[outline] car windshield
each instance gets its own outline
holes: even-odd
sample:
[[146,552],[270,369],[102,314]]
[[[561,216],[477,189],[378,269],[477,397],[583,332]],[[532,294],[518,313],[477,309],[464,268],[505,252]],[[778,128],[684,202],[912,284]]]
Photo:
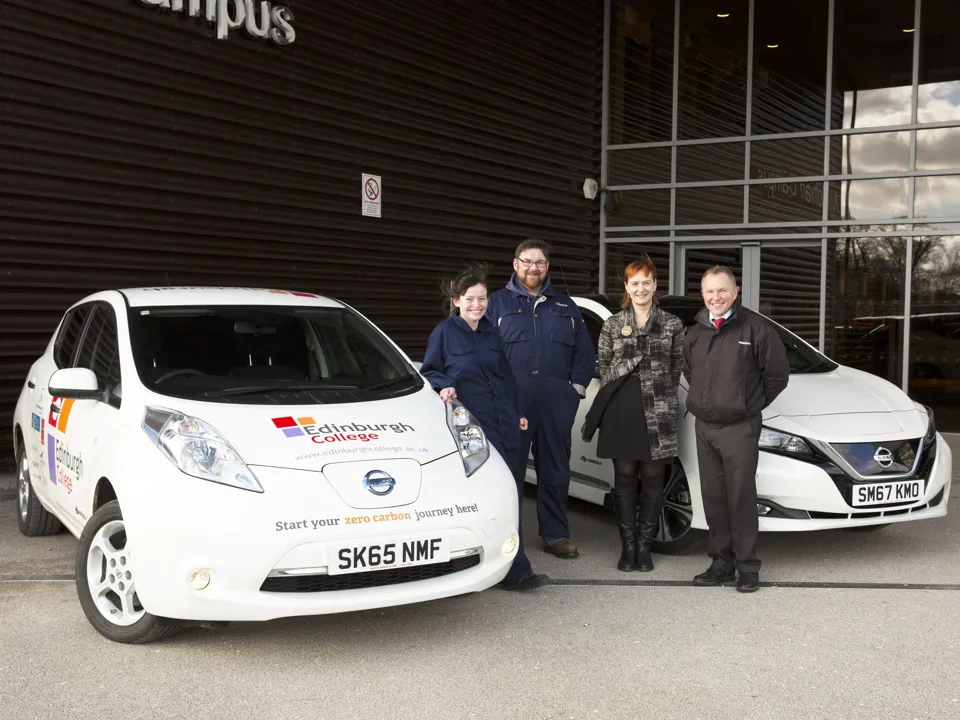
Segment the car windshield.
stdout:
[[[764,316],[759,316],[765,320],[776,330],[786,349],[791,374],[802,374],[830,372],[837,369],[838,365],[814,349],[795,334]],[[664,305],[664,309],[678,316],[687,327],[696,323],[696,316],[703,305],[694,306],[670,307]],[[741,307],[741,311],[757,315],[754,311]]]
[[[776,330],[786,348],[791,374],[802,374],[831,372],[840,366],[810,346],[795,334],[764,316],[759,315]],[[660,302],[662,308],[680,318],[686,329],[696,323],[696,316],[703,307],[702,303],[672,296],[663,298]],[[611,313],[619,312],[620,295],[601,295],[590,298],[602,303]],[[591,324],[591,313],[583,313],[596,348],[602,321],[596,318]],[[742,308],[745,312],[759,314],[751,310]]]
[[169,396],[219,402],[287,404],[320,404],[354,402],[406,394],[422,388],[422,378],[373,325],[348,308],[328,308],[224,306],[132,308],[130,312],[131,345],[138,374],[147,389]]

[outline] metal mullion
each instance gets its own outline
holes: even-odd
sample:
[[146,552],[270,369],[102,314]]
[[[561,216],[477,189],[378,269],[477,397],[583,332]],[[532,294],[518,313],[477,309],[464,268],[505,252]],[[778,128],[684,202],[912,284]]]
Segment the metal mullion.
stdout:
[[[768,233],[749,233],[750,227],[725,228],[746,231],[738,235],[712,235],[711,237],[720,237],[724,238],[737,237],[755,238],[770,237],[819,237],[821,233],[831,237],[847,237],[853,235],[864,238],[877,237],[923,237],[937,234],[944,235],[944,230],[928,229],[906,229],[890,231],[858,232],[847,230],[836,232],[829,232],[830,227],[842,227],[846,225],[861,226],[856,223],[844,223],[840,225],[835,224],[826,228],[825,234],[823,228],[806,233],[782,233],[775,235]],[[640,226],[615,228],[621,233],[644,233],[663,232],[665,235],[651,235],[642,237],[639,239],[662,238],[669,238],[672,230],[683,231],[678,228],[656,228]],[[684,230],[710,232],[721,228],[717,226],[697,226]],[[623,241],[623,235],[608,238],[608,242]],[[768,225],[757,230],[762,230],[774,227],[789,227],[776,225]],[[687,236],[678,236],[677,241],[687,241]],[[866,223],[873,224],[889,225],[889,223]],[[960,221],[954,219],[953,224]],[[809,224],[813,228],[816,224]]]
[[828,301],[829,295],[827,291],[828,275],[828,265],[829,243],[828,239],[824,236],[821,240],[821,270],[820,307],[820,323],[818,341],[819,349],[821,353],[826,353],[825,345],[826,335],[826,304]]
[[[699,242],[774,240],[788,241],[795,240],[817,240],[823,237],[832,238],[847,238],[853,235],[860,238],[915,237],[925,237],[931,235],[931,230],[924,231],[885,231],[873,233],[852,233],[848,231],[822,233],[818,231],[807,233],[763,233],[728,235],[718,235],[714,234],[691,236],[676,237],[675,240],[680,243]],[[618,237],[609,239],[607,244],[616,244],[630,242],[651,242],[674,239],[668,235],[647,237]],[[710,229],[704,228],[706,233]]]
[[909,343],[912,284],[913,244],[914,236],[907,236],[906,259],[904,271],[904,323],[902,341],[903,356],[902,375],[902,388],[904,392],[908,392],[909,382]]
[[[680,63],[679,59],[681,30],[681,0],[674,0],[674,33],[672,85],[671,170],[670,208],[669,220],[672,227],[676,223],[676,217],[677,191],[675,186],[677,178],[678,149],[676,143],[679,136],[679,93]],[[685,273],[685,268],[676,269],[675,262],[685,262],[682,252],[678,259],[675,244],[672,239],[669,246],[669,260],[670,274],[668,282],[670,294],[676,294],[677,272]],[[675,231],[670,230],[671,239],[675,237]],[[681,280],[681,288],[684,286]]]
[[[755,12],[755,0],[749,0],[748,19],[746,84],[745,133],[748,138],[752,136],[752,110],[754,46]],[[745,142],[744,159],[744,172],[743,179],[749,181],[750,177],[751,157],[751,143],[749,139]],[[749,223],[750,188],[746,183],[743,187],[743,223]]]
[[710,144],[719,144],[743,142],[750,140],[757,142],[821,137],[825,134],[829,136],[862,135],[896,132],[914,129],[938,129],[956,127],[960,124],[955,120],[927,123],[913,123],[900,125],[874,126],[807,131],[758,135],[751,137],[745,136],[732,136],[720,138],[695,139],[671,141],[658,141],[643,143],[637,143],[610,145],[608,149],[614,151],[620,151],[669,147],[675,144],[679,146]]
[[[908,393],[910,376],[909,370],[912,302],[913,256],[914,240],[910,235],[907,239],[904,286],[904,320],[902,342],[902,390]],[[918,115],[919,84],[920,40],[922,29],[922,0],[915,0],[914,19],[911,116],[912,125],[917,125]],[[916,174],[909,181],[908,202],[908,217],[912,220],[915,216],[914,210],[916,186]],[[910,155],[910,168],[915,171],[916,166],[917,132],[915,128],[911,132]]]
[[[830,242],[827,238],[829,215],[829,196],[830,180],[823,180],[823,203],[821,220],[825,223],[821,228],[822,236],[821,242],[820,303],[818,342],[820,352],[825,353],[827,309],[829,298],[828,287],[828,262]],[[832,122],[834,45],[835,41],[835,20],[836,0],[828,0],[827,49],[825,87],[825,100],[824,131],[830,131]],[[823,172],[824,178],[830,175],[830,158],[831,136],[826,134],[823,139],[824,143]]]
[[606,208],[608,169],[607,143],[609,139],[610,87],[611,15],[611,0],[604,0],[603,61],[602,94],[601,153],[600,188],[599,246],[598,261],[599,266],[598,279],[598,292],[604,293],[606,284],[606,249],[605,245],[606,223]]
[[[818,223],[814,220],[810,221],[794,221],[753,223],[749,224],[737,223],[702,225],[689,225],[629,226],[611,227],[607,229],[608,233],[639,232],[661,232],[714,229],[719,230],[743,230],[788,227],[812,227],[820,224],[830,227],[855,226],[866,226],[892,223],[893,219],[885,221],[881,220],[860,221],[834,220]],[[897,218],[893,224],[904,225],[922,225],[929,223],[929,218]],[[960,216],[950,216],[936,219],[937,224],[951,224],[960,223]],[[938,231],[928,230],[916,234],[934,234]],[[871,233],[855,233],[868,236]]]
[[669,244],[669,262],[668,293],[675,296],[677,293],[675,278],[675,269],[677,260],[677,243],[672,235]]
[[648,190],[679,188],[717,187],[747,185],[775,185],[799,183],[832,182],[854,180],[892,179],[913,178],[919,176],[951,176],[960,174],[960,170],[954,168],[937,170],[927,170],[890,171],[874,173],[861,173],[846,175],[823,175],[768,178],[724,180],[712,181],[697,181],[666,183],[657,183],[630,185],[618,185],[610,186],[610,190],[625,191]]

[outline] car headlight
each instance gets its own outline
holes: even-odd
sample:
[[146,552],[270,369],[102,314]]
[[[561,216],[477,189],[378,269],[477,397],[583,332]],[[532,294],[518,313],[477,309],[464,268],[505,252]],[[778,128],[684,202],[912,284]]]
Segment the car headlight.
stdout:
[[922,441],[924,445],[927,445],[935,442],[936,434],[936,428],[934,418],[934,411],[928,406],[924,406],[923,407],[927,414],[928,418],[928,426]]
[[790,434],[766,428],[762,428],[759,444],[760,449],[787,454],[803,456],[812,456],[813,452],[808,444],[803,438]]
[[489,456],[489,444],[480,426],[465,407],[457,401],[447,404],[446,413],[447,423],[457,445],[462,459],[466,475],[468,478],[485,463]]
[[158,408],[146,407],[141,427],[151,440],[169,460],[185,474],[201,479],[255,492],[262,493],[263,489],[257,478],[242,460],[236,451],[210,426],[201,420],[173,411]]

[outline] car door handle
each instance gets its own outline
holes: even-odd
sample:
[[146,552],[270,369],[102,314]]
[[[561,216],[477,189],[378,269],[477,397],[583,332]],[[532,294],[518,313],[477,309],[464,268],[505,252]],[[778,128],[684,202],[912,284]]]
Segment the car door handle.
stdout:
[[27,384],[29,389],[35,389],[36,385],[35,385],[34,381],[30,380],[29,379]]

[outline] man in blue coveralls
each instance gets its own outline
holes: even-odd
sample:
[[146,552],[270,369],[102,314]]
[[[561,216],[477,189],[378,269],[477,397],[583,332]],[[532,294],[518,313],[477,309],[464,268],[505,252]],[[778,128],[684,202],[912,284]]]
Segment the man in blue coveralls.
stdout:
[[522,416],[528,419],[528,429],[522,433],[522,457],[528,457],[532,445],[537,481],[537,505],[539,528],[545,551],[561,558],[576,558],[579,550],[570,540],[567,510],[570,474],[571,436],[577,409],[595,372],[596,354],[578,308],[569,296],[554,289],[549,276],[550,244],[536,239],[527,239],[518,245],[513,262],[514,273],[506,287],[490,294],[487,316],[498,327],[506,354],[518,382]]

